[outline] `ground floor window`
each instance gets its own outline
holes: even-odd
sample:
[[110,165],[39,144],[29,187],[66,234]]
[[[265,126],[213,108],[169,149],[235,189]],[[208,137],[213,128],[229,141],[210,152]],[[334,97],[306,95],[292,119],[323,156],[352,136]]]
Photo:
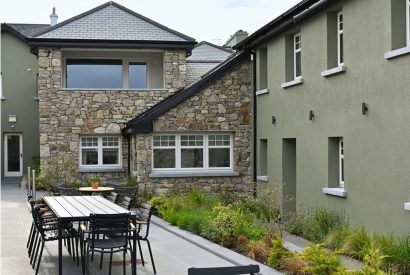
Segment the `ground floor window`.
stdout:
[[232,162],[233,155],[232,138],[231,134],[209,133],[211,134],[179,134],[153,135],[153,169],[160,170],[223,170],[232,170],[233,167]]
[[84,136],[80,138],[80,168],[121,168],[121,138],[117,136]]
[[343,188],[344,188],[344,145],[343,138],[339,138],[339,186]]

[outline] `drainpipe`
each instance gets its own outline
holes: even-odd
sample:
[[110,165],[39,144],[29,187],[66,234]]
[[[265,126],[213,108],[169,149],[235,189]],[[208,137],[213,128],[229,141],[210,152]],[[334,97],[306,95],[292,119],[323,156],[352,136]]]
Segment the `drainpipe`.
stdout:
[[128,175],[130,178],[131,174],[131,135],[128,135]]
[[254,192],[254,196],[256,199],[257,192],[256,192],[257,170],[257,136],[256,137],[257,129],[257,107],[256,86],[256,54],[253,50],[251,53],[252,59],[252,85],[253,107],[253,180],[255,183]]

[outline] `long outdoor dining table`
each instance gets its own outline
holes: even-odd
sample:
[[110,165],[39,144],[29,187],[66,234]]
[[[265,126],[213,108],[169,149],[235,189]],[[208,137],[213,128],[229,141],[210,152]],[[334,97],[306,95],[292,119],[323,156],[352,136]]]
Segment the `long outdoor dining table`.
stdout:
[[[90,214],[112,214],[131,213],[130,211],[102,197],[98,196],[50,196],[48,197],[43,197],[45,202],[55,214],[59,222],[58,233],[58,255],[59,275],[63,275],[62,252],[62,225],[67,222],[74,221],[90,221]],[[133,247],[131,255],[132,274],[136,275],[136,238],[133,238]]]

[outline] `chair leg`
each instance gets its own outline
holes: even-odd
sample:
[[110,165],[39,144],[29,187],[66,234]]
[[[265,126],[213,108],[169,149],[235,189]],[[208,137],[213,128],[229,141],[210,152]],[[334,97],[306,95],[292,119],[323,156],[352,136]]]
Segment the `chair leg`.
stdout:
[[142,266],[145,266],[143,255],[141,247],[140,241],[141,240],[137,239],[138,248],[139,250],[142,263]]
[[89,250],[89,246],[87,245],[86,257],[85,264],[86,274],[88,275],[90,273],[89,268],[89,259],[90,261],[89,257],[90,259],[89,255],[90,251]]
[[35,247],[35,244],[37,240],[39,233],[40,232],[37,232],[36,228],[35,231],[33,234],[34,234],[31,240],[28,252],[29,257],[33,256],[32,255],[33,248]]
[[111,249],[110,257],[109,266],[109,275],[111,275],[112,265],[112,257],[113,255],[112,250],[114,249]]
[[78,248],[78,244],[79,240],[77,236],[75,239],[76,250],[77,258],[77,266],[79,266],[79,253],[78,250],[79,252]]
[[123,274],[126,275],[126,267],[125,263],[126,257],[126,250],[124,250],[123,253]]
[[33,268],[35,267],[35,265],[37,258],[41,242],[42,242],[42,241],[41,237],[42,238],[41,236],[38,240],[38,244],[37,242],[35,251],[34,256],[32,259],[32,262],[29,263],[31,263]]
[[[103,257],[104,253],[101,253],[100,260],[100,271],[102,268]],[[102,250],[104,250],[103,248]]]
[[28,239],[26,246],[28,249],[30,241],[31,240],[34,228],[35,224],[34,226],[34,221],[31,226],[31,227]]
[[43,250],[45,245],[45,241],[43,240],[41,244],[41,248],[39,256],[39,260],[38,261],[35,275],[38,275],[39,268],[42,256]]
[[153,267],[154,274],[156,274],[156,270],[154,262],[151,248],[149,240],[147,238],[146,242],[147,241],[149,251],[152,265]]

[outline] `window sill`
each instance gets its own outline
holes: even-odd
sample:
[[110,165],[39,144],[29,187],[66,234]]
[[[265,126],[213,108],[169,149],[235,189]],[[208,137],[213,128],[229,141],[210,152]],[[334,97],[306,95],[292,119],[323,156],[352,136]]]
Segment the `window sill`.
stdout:
[[141,92],[162,91],[167,91],[167,89],[163,88],[157,88],[141,89],[137,89],[119,88],[60,88],[61,91],[115,91],[113,92],[120,91],[132,91]]
[[6,100],[6,97],[0,97],[1,102],[2,101]]
[[331,69],[326,70],[321,72],[321,76],[324,77],[330,76],[345,72],[346,70],[346,66],[342,65],[339,66]]
[[103,173],[120,172],[124,172],[124,169],[122,168],[104,168],[98,167],[100,168],[93,167],[95,168],[79,168],[79,172],[81,173],[85,173],[98,172]]
[[388,60],[397,57],[404,55],[410,54],[410,45],[408,46],[398,49],[384,53],[384,58]]
[[406,203],[404,203],[404,210],[410,211],[410,202]]
[[259,181],[268,182],[268,176],[257,176],[257,180]]
[[323,188],[322,191],[324,193],[330,195],[341,197],[347,197],[347,193],[345,189],[340,187],[336,188]]
[[269,93],[271,91],[268,89],[263,89],[261,90],[255,92],[257,93],[254,93],[258,96]]
[[150,178],[171,178],[192,177],[232,177],[239,176],[239,172],[233,171],[205,171],[201,172],[195,171],[196,172],[190,171],[180,171],[176,172],[172,171],[173,172],[167,171],[152,171],[149,175]]
[[303,84],[304,80],[303,77],[298,77],[300,78],[297,78],[291,81],[281,84],[281,88],[286,89],[286,88],[298,85]]

